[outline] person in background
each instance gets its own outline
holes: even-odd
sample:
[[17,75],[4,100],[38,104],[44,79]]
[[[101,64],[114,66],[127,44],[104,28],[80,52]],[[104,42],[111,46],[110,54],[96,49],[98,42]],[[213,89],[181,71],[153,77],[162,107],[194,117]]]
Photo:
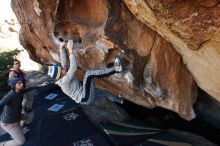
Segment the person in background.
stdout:
[[44,86],[44,84],[38,85],[40,86],[30,87],[26,89],[25,89],[21,78],[10,78],[8,81],[9,86],[11,87],[11,91],[8,92],[0,101],[0,108],[2,108],[4,107],[3,111],[1,114],[1,120],[0,124],[3,129],[11,135],[12,139],[13,140],[5,141],[0,143],[0,146],[19,146],[25,143],[25,137],[22,132],[21,127],[19,123],[21,119],[22,113],[21,115],[22,106],[23,94],[39,87]]
[[[88,105],[89,104],[94,100],[94,93],[95,87],[94,82],[94,78],[99,78],[109,76],[115,73],[121,72],[122,71],[122,67],[120,59],[117,55],[114,62],[114,66],[110,68],[105,68],[94,70],[88,70],[85,75],[84,79],[82,84],[81,81],[77,79],[75,75],[77,68],[76,50],[78,49],[77,46],[79,46],[79,42],[74,42],[73,44],[73,40],[69,40],[66,45],[66,43],[67,42],[61,42],[60,47],[60,53],[61,67],[57,65],[53,66],[48,66],[47,70],[45,71],[47,75],[51,77],[55,82],[56,80],[55,84],[59,85],[64,93],[67,95],[77,103]],[[123,103],[123,99],[121,98],[116,98],[118,97],[112,98],[112,97],[109,99],[115,102]],[[69,54],[69,69],[67,70],[67,54],[65,50],[65,46],[67,46],[67,47]]]
[[9,75],[9,79],[14,78],[21,78],[24,86],[25,88],[25,79],[23,71],[20,69],[21,65],[20,61],[16,59],[14,59],[11,65],[12,65],[12,69],[10,69]]
[[[9,79],[14,78],[20,78],[22,81],[24,88],[26,87],[25,76],[24,72],[20,69],[21,65],[21,62],[19,60],[15,59],[14,59],[11,65],[12,65],[12,69],[10,69],[9,75]],[[22,105],[22,112],[27,114],[31,112],[32,110],[32,108],[30,104],[32,99],[29,99],[33,97],[28,97],[25,93],[24,95]]]

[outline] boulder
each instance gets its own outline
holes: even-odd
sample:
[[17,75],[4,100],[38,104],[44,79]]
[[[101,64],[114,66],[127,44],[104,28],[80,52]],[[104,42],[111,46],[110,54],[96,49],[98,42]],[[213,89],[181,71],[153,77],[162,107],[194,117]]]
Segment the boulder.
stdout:
[[111,76],[107,78],[97,80],[97,86],[109,91],[141,106],[152,108],[159,106],[173,111],[177,113],[183,118],[187,120],[191,120],[196,116],[193,107],[197,97],[197,85],[215,98],[220,102],[220,78],[218,77],[219,71],[219,26],[220,22],[219,11],[219,2],[216,0],[206,0],[201,2],[191,1],[179,1],[175,0],[163,1],[148,1],[138,0],[134,1],[126,0],[119,1],[109,0],[49,0],[45,1],[41,0],[14,0],[11,4],[13,9],[22,28],[20,32],[20,42],[29,53],[32,59],[45,64],[60,63],[50,55],[50,50],[59,55],[58,47],[60,42],[70,39],[82,40],[82,49],[78,51],[78,59],[79,67],[77,72],[77,76],[82,79],[86,70],[105,67],[113,63],[116,54],[120,54],[123,65],[123,72]]

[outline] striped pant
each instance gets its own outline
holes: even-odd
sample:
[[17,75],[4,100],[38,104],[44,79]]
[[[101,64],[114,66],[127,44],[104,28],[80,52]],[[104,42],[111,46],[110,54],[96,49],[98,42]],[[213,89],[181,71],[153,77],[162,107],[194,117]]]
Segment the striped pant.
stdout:
[[95,70],[88,70],[85,75],[83,82],[83,97],[84,97],[81,102],[81,104],[83,104],[87,105],[91,103],[94,99],[94,91],[95,89],[94,80],[92,79],[96,78],[100,78],[112,75],[113,74],[117,72],[115,71],[114,67],[110,67],[112,68],[106,68]]

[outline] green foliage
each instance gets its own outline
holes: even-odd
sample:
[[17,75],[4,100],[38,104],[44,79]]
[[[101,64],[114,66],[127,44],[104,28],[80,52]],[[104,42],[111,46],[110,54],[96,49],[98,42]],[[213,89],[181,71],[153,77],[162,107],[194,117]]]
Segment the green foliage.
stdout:
[[17,56],[20,52],[20,50],[16,49],[15,50],[9,51],[0,52],[0,99],[9,89],[9,88],[7,84],[7,82],[9,70],[11,67],[9,66],[12,62],[15,56]]
[[9,69],[11,68],[7,65],[11,64],[15,56],[17,56],[20,52],[20,50],[16,49],[15,50],[9,51],[0,52],[0,71],[10,70]]

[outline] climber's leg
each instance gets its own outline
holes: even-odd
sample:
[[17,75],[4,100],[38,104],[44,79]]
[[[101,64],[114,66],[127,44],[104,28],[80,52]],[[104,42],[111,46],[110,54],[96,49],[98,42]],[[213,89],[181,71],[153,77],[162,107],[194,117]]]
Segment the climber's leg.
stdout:
[[82,85],[84,86],[83,89],[83,95],[84,93],[83,97],[85,98],[82,99],[81,104],[86,105],[91,104],[93,102],[94,98],[95,88],[94,79],[92,78],[87,78],[86,85]]
[[[88,99],[90,98],[90,94],[92,95],[91,96],[95,94],[94,93],[90,93],[91,91],[90,89],[92,84],[93,87],[94,85],[93,77],[94,78],[99,78],[109,76],[117,72],[123,71],[122,70],[122,68],[120,59],[117,55],[115,61],[115,62],[113,67],[109,68],[105,68],[96,70],[88,70],[85,75],[83,82],[83,93],[84,95],[81,103],[83,104],[87,104],[87,100],[92,101],[94,97],[93,96],[91,100]],[[93,91],[94,92],[94,88]]]

